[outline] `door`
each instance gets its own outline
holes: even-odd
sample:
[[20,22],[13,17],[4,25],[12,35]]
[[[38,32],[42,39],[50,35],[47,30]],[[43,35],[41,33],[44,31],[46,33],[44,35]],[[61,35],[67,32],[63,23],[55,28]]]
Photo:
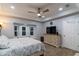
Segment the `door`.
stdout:
[[75,29],[75,38],[76,38],[74,42],[75,46],[75,50],[79,51],[79,20],[77,18]]
[[67,21],[63,21],[62,34],[63,34],[62,37],[63,37],[62,42],[62,46],[67,48],[74,49],[75,49],[76,45],[75,42],[76,44],[76,36],[77,38],[76,33],[76,29],[77,25],[75,20],[65,20]]

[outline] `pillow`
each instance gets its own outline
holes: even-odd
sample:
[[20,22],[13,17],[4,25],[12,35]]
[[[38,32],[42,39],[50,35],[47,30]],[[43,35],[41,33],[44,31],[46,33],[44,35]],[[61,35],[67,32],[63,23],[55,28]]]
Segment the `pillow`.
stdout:
[[3,35],[1,35],[0,38],[0,40],[7,40],[9,38],[7,36]]
[[5,49],[10,48],[8,46],[4,45],[0,45],[0,49]]
[[0,38],[0,49],[4,49],[9,47],[8,46],[9,42],[8,37],[4,36],[6,35],[1,35]]
[[9,48],[8,44],[9,46],[9,41],[7,40],[1,40],[0,38],[0,49],[1,49]]
[[19,37],[18,39],[30,39],[30,37],[25,37],[27,36],[23,37]]

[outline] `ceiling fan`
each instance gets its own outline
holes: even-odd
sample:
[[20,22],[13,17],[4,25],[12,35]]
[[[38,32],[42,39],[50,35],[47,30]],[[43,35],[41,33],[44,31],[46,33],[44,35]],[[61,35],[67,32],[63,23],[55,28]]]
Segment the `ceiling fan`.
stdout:
[[39,18],[44,17],[45,17],[43,14],[50,11],[48,10],[50,9],[46,9],[42,11],[41,8],[37,8],[37,12],[32,11],[28,11],[28,13],[35,13]]

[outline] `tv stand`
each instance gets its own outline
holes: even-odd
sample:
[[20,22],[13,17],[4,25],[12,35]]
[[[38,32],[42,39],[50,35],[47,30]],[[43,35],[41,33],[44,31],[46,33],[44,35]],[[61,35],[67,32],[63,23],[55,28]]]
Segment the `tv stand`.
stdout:
[[55,34],[45,34],[44,37],[44,43],[46,43],[52,45],[56,47],[60,47],[61,45],[61,43],[60,36]]

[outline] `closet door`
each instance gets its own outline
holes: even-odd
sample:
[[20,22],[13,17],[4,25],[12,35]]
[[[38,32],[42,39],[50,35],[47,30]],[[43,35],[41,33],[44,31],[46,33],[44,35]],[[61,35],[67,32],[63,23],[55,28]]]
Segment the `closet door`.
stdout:
[[75,45],[76,41],[76,28],[77,24],[76,26],[76,21],[72,20],[65,20],[67,21],[63,21],[63,25],[62,32],[63,36],[62,34],[63,38],[62,41],[62,45],[67,48],[74,49],[76,46],[75,47],[76,43]]
[[76,40],[74,42],[75,46],[75,50],[79,51],[79,20],[77,18],[75,29],[75,36]]

